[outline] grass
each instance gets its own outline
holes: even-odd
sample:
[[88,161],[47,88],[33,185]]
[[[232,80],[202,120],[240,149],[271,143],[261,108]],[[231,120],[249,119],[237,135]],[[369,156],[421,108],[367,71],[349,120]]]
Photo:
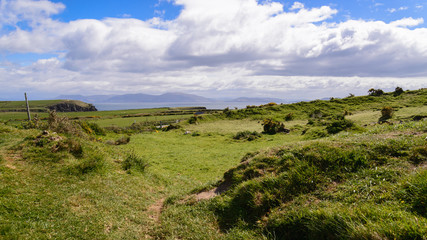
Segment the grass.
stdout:
[[186,114],[184,115],[175,115],[153,116],[137,117],[125,118],[121,118],[101,119],[93,121],[95,122],[102,127],[114,126],[121,127],[125,127],[130,125],[134,123],[144,122],[148,122],[175,121],[177,120],[180,121],[190,118],[193,114]]
[[[427,239],[426,198],[426,170],[427,152],[425,141],[427,134],[427,121],[412,121],[412,115],[426,115],[425,90],[406,92],[396,98],[390,94],[380,97],[361,97],[266,107],[205,116],[195,124],[180,123],[181,128],[165,131],[119,134],[97,128],[114,124],[126,127],[135,121],[173,119],[189,116],[174,109],[156,109],[57,114],[59,121],[44,122],[42,129],[22,129],[19,122],[0,123],[0,239],[259,239]],[[239,135],[263,131],[262,120],[268,117],[284,122],[286,128],[292,129],[289,134],[261,135],[251,141],[232,139]],[[337,114],[345,110],[353,113],[344,118],[353,121],[356,127],[346,128],[335,134],[326,132]],[[229,190],[214,198],[200,201],[193,194],[211,189],[225,183]],[[395,111],[390,125],[377,123],[383,106],[392,106]],[[15,113],[0,113],[1,120],[15,118]],[[324,116],[309,117],[314,109],[319,110]],[[80,124],[60,117],[79,118]],[[283,120],[292,111],[294,119]],[[41,133],[46,128],[49,134]]]
[[[411,135],[411,123],[395,132],[393,136],[380,134],[355,134],[344,139],[340,135],[332,138],[288,145],[284,147],[268,150],[242,159],[243,163],[225,172],[223,181],[232,186],[227,192],[207,202],[198,203],[189,209],[179,201],[172,202],[165,211],[168,223],[163,223],[164,229],[159,234],[163,237],[185,238],[190,232],[171,230],[169,225],[185,216],[199,212],[194,218],[199,218],[213,213],[224,236],[217,239],[232,239],[234,234],[253,236],[252,239],[272,238],[286,239],[423,239],[427,237],[427,220],[425,216],[425,173],[426,154],[423,162],[413,165],[410,157],[420,149],[425,149],[425,142],[427,122],[418,123],[420,129],[425,129],[420,135]],[[195,227],[191,221],[185,228]]]

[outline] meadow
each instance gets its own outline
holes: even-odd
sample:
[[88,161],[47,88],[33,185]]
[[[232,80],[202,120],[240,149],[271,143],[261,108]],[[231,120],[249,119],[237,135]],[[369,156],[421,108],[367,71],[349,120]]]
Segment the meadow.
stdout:
[[[366,96],[278,105],[271,104],[238,110],[228,110],[198,116],[168,108],[97,112],[44,114],[39,123],[28,124],[14,112],[0,112],[0,239],[301,239],[427,239],[427,172],[426,168],[427,152],[427,90],[422,89],[399,94],[387,93],[382,96]],[[379,124],[386,106],[393,108],[391,116]],[[170,128],[158,128],[159,121],[174,122]],[[267,123],[278,133],[263,133]],[[280,132],[280,122],[289,132]]]

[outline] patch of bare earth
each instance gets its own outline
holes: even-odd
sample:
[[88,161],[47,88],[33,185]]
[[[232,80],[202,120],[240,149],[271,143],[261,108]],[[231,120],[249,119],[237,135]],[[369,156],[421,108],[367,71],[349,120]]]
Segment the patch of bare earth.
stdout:
[[165,200],[163,197],[162,199],[161,199],[157,201],[147,209],[147,210],[149,214],[149,218],[155,221],[156,222],[158,222],[160,218],[161,213],[163,208],[163,204]]
[[15,170],[18,168],[15,165],[16,161],[18,161],[22,159],[22,158],[21,154],[13,152],[14,151],[8,151],[3,155],[5,160],[6,160],[5,166],[8,168]]
[[208,191],[204,191],[197,194],[195,194],[195,199],[198,201],[203,200],[207,200],[212,198],[228,190],[229,189],[231,184],[227,182],[222,182],[219,186],[215,188]]

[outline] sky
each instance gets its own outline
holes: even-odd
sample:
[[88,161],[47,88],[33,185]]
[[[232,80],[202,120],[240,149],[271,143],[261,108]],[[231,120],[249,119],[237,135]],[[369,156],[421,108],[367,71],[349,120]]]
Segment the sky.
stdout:
[[407,90],[427,87],[427,2],[423,0],[367,0],[329,1],[315,0],[307,1],[259,0],[78,0],[0,0],[0,100],[21,100],[25,91],[33,99],[47,99],[62,95],[92,95],[137,93],[158,94],[169,92],[185,92],[213,98],[246,97],[272,97],[284,99],[313,99],[329,97],[344,97],[350,94],[366,95],[369,88],[379,88],[392,92],[397,85]]

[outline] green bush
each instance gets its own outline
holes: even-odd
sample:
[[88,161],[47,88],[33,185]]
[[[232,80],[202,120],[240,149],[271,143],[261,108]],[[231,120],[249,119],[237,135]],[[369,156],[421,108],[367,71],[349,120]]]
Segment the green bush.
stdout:
[[342,117],[343,118],[333,120],[327,124],[327,125],[326,129],[329,134],[335,134],[345,130],[347,130],[355,126],[353,122]]
[[68,169],[69,173],[76,175],[82,175],[87,174],[93,172],[100,172],[105,166],[105,161],[104,156],[100,155],[102,154],[93,153],[79,160],[77,164],[74,165]]
[[370,96],[380,96],[384,94],[383,90],[379,89],[376,89],[372,88],[368,90],[369,97]]
[[305,130],[307,131],[303,131],[304,138],[307,139],[316,139],[325,137],[329,136],[328,132],[326,130],[315,127],[316,128],[312,128]]
[[284,133],[289,133],[290,131],[290,130],[285,128],[284,124],[273,120],[271,119],[265,119],[262,124],[264,129],[263,133],[269,134]]
[[393,108],[389,106],[386,106],[382,108],[381,113],[381,117],[379,118],[379,122],[381,123],[385,122],[389,119],[392,118],[393,114]]
[[147,161],[140,156],[136,155],[136,153],[132,152],[127,157],[122,163],[122,169],[130,173],[131,169],[134,169],[140,172],[144,172],[148,165]]
[[123,136],[118,139],[113,141],[114,140],[110,140],[106,141],[107,144],[112,145],[124,145],[129,143],[130,141],[130,137],[128,136]]
[[76,136],[82,136],[83,132],[82,133],[82,129],[79,124],[75,124],[77,123],[71,121],[66,117],[59,117],[55,111],[49,111],[49,116],[47,120],[47,129],[48,129],[54,132],[68,134]]
[[203,117],[201,116],[193,116],[189,118],[188,121],[189,124],[198,124],[199,121],[203,119]]
[[255,131],[252,132],[248,131],[241,131],[237,133],[233,136],[233,139],[240,140],[244,139],[245,140],[251,141],[257,139],[261,137],[261,134]]
[[285,117],[285,121],[292,121],[294,118],[294,113],[288,113]]
[[165,129],[164,127],[163,131],[168,131],[176,129],[181,129],[182,127],[180,125],[176,124],[172,124],[168,125]]
[[420,172],[416,174],[404,185],[402,194],[401,195],[403,199],[411,205],[411,209],[422,216],[427,217],[427,170],[424,169]]
[[409,158],[410,162],[411,162],[414,164],[421,164],[425,162],[427,162],[427,146],[418,146],[420,147],[415,147],[412,151],[412,152]]
[[77,139],[73,138],[66,138],[65,140],[61,141],[59,141],[56,147],[57,151],[66,151],[70,153],[76,157],[82,157],[83,155],[83,149],[81,144]]
[[105,136],[106,134],[105,129],[101,127],[97,124],[93,122],[79,121],[76,123],[79,124],[84,131],[88,134],[93,135],[98,135]]
[[394,96],[398,96],[402,94],[403,92],[404,94],[404,90],[400,87],[396,87],[394,92],[393,93]]

